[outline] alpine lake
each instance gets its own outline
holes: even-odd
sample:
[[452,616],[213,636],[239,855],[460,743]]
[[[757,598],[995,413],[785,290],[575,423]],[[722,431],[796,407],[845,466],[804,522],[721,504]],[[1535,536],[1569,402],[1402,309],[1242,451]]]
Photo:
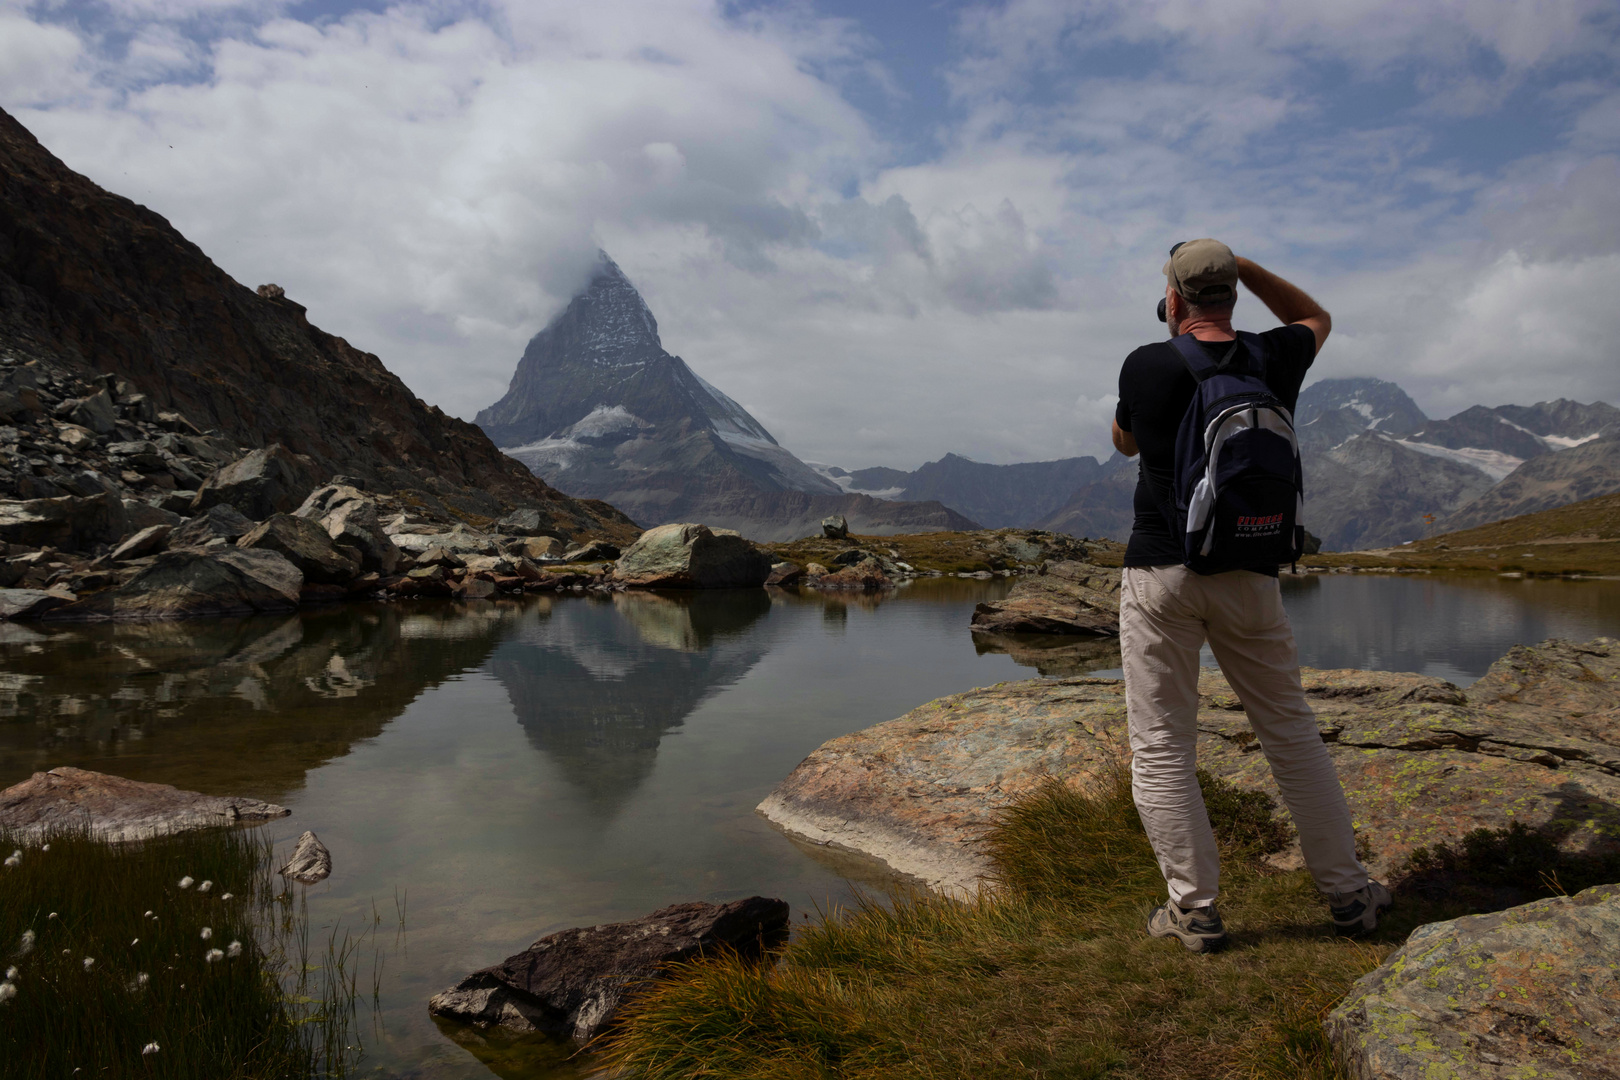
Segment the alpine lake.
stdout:
[[[360,935],[362,1077],[578,1077],[590,1071],[567,1044],[486,1034],[429,1018],[428,996],[559,929],[633,918],[672,903],[766,895],[788,899],[796,921],[891,884],[883,866],[796,841],[755,815],[753,807],[817,745],[951,693],[1008,680],[1119,671],[1114,645],[1060,638],[977,644],[967,628],[974,604],[1006,594],[1010,580],[921,579],[887,594],[859,596],[773,590],[542,596],[489,602],[420,601],[313,609],[286,616],[144,624],[47,626],[0,623],[0,787],[64,764],[216,794],[255,796],[290,807],[294,815],[265,826],[282,850],[309,828],[332,850],[334,874],[308,892],[313,937],[344,929]],[[1568,581],[1457,575],[1316,574],[1282,581],[1304,666],[1421,671],[1467,686],[1513,644],[1620,635],[1620,580]]]

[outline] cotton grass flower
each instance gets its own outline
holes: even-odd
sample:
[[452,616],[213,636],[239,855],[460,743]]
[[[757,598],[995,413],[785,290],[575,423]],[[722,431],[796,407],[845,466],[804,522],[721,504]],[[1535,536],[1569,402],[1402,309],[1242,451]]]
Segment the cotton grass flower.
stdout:
[[11,982],[4,982],[0,984],[0,1002],[8,1001],[17,995],[18,991],[17,987]]
[[140,939],[138,937],[131,940],[131,947],[138,945]]
[[223,901],[227,901],[233,899],[233,894],[229,892],[221,894],[220,899]]
[[203,927],[200,935],[202,940],[206,941],[211,939],[213,935],[213,930],[209,927]]
[[19,952],[22,955],[26,955],[33,950],[36,939],[36,934],[34,930],[28,929],[23,932],[20,943]]
[[52,846],[48,843],[42,845],[41,850],[43,852],[49,852],[51,847]]
[[160,1047],[158,1043],[154,1041],[147,1044],[142,1048],[141,1052],[142,1056],[148,1056],[160,1052]]
[[233,940],[226,949],[226,955],[232,958],[236,958],[240,956],[242,952],[242,943],[238,940]]
[[193,883],[194,879],[189,875],[187,876],[183,876],[178,883],[178,887],[183,890],[185,889],[189,889]]
[[204,880],[198,887],[198,893],[206,893],[210,891],[213,884],[211,880]]
[[148,985],[150,981],[150,974],[143,972],[137,973],[136,982],[139,987],[144,987]]
[[206,962],[213,963],[225,957],[223,950],[213,948],[206,951],[204,958]]
[[18,850],[4,860],[4,865],[8,868],[14,868],[20,864],[21,860],[21,851]]
[[5,979],[8,981],[15,981],[18,977],[18,969],[14,966],[8,968],[5,974]]
[[83,969],[87,972],[91,971],[96,961],[90,957],[85,957],[83,960]]

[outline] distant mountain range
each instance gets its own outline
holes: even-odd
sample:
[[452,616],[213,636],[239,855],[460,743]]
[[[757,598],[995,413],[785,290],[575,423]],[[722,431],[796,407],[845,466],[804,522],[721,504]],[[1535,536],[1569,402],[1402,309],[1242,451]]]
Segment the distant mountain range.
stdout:
[[[1383,547],[1620,490],[1620,409],[1601,402],[1586,404],[1561,400],[1526,406],[1473,407],[1445,420],[1431,420],[1396,383],[1371,378],[1319,380],[1302,391],[1296,413],[1307,484],[1307,525],[1332,550]],[[916,470],[816,468],[845,489],[884,498],[932,498],[987,524],[1045,528],[1080,535],[1124,539],[1130,534],[1137,463],[1117,454],[1103,463],[1090,456],[1035,463],[993,466],[949,454]]]
[[785,450],[755,417],[663,348],[653,314],[620,268],[603,252],[594,275],[568,306],[531,340],[518,364],[506,396],[477,415],[476,424],[507,452],[543,479],[578,497],[605,499],[645,527],[673,521],[701,521],[713,527],[730,527],[760,541],[795,539],[814,531],[824,516],[844,515],[854,531],[876,534],[974,528],[974,521],[936,502],[894,501],[850,493]]

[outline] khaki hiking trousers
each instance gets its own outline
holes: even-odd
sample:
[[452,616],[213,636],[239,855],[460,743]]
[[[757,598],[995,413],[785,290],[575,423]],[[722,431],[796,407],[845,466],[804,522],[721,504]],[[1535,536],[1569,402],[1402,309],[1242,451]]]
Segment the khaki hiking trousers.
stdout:
[[1369,877],[1355,854],[1351,817],[1339,780],[1300,682],[1296,645],[1275,578],[1245,570],[1203,576],[1180,565],[1124,569],[1121,596],[1121,634],[1135,802],[1173,900],[1186,909],[1213,903],[1219,891],[1219,861],[1216,843],[1196,777],[1199,652],[1206,639],[1254,729],[1299,836],[1306,864],[1323,893],[1346,892],[1365,888]]

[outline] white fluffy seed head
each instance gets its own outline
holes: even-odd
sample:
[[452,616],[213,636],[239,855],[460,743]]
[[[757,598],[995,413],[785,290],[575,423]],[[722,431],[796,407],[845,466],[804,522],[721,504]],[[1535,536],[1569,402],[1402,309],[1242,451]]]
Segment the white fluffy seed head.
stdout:
[[209,963],[213,963],[223,958],[225,954],[217,948],[207,950],[205,954],[205,961]]
[[140,939],[138,937],[131,940],[131,947],[137,946]]
[[143,918],[150,918],[154,915],[153,911],[149,910],[143,913]]
[[17,987],[13,984],[9,982],[0,983],[0,1002],[7,1001],[16,996],[18,992]]
[[95,964],[95,960],[90,957],[85,957],[83,960],[83,969],[87,972],[91,970]]
[[209,927],[204,927],[201,931],[201,939],[205,941],[210,940],[213,935],[213,930]]
[[19,855],[14,854],[4,860],[4,865],[8,868],[14,868],[19,865],[21,860]]
[[147,1044],[143,1047],[141,1052],[143,1056],[146,1056],[160,1052],[160,1048],[158,1043],[154,1041]]
[[205,893],[211,890],[212,884],[213,884],[211,880],[204,880],[198,887],[198,891],[201,893]]
[[150,980],[149,973],[142,972],[137,974],[137,985],[143,987],[149,984]]
[[5,974],[5,979],[8,981],[15,981],[18,977],[18,969],[14,966],[8,968]]
[[33,948],[36,938],[35,930],[29,929],[22,934],[20,947],[21,951],[25,954]]
[[193,878],[189,876],[183,876],[178,883],[178,887],[181,889],[188,889],[193,883]]
[[233,894],[229,892],[221,894],[220,898],[223,902],[229,900],[233,898]]
[[242,952],[242,946],[241,942],[237,940],[233,940],[227,948],[226,952],[229,957],[235,958],[240,956]]
[[43,852],[49,852],[51,845],[48,843],[42,845],[41,850]]

